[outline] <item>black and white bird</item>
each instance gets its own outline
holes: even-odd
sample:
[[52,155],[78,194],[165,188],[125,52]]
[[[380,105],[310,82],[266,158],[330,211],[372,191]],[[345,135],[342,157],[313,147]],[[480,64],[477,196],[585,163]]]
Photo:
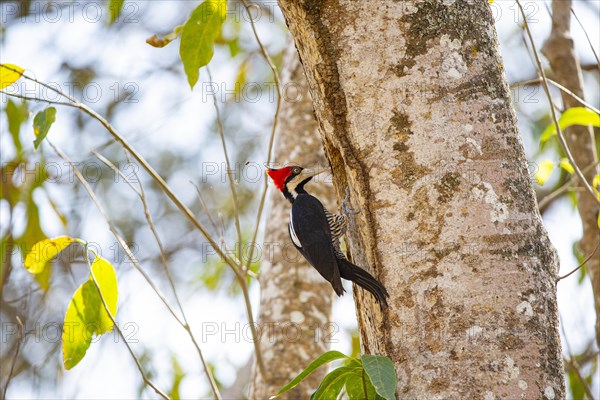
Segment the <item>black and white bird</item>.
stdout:
[[387,306],[388,292],[380,282],[365,270],[349,262],[340,247],[340,239],[347,229],[348,221],[346,215],[336,215],[327,210],[317,198],[307,193],[304,187],[312,178],[322,172],[303,168],[298,166],[289,166],[278,169],[267,169],[267,173],[272,180],[274,184],[291,204],[290,215],[290,221],[288,227],[290,237],[294,245],[305,258],[332,286],[337,295],[342,296],[345,290],[342,285],[341,278],[351,281],[373,294],[379,304]]

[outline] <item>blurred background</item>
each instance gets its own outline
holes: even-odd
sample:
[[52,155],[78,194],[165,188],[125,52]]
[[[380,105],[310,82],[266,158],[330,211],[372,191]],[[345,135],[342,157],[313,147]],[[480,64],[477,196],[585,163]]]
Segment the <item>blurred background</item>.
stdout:
[[[17,64],[38,80],[55,85],[107,118],[154,167],[227,250],[234,249],[236,239],[233,210],[212,95],[217,97],[239,196],[242,238],[251,239],[264,177],[264,166],[275,107],[274,79],[257,46],[246,11],[237,0],[229,0],[226,22],[210,65],[212,81],[203,67],[197,87],[191,92],[180,61],[178,41],[159,49],[145,43],[154,33],[163,36],[185,21],[200,1],[125,1],[120,17],[111,24],[107,1],[24,1],[0,1],[0,62]],[[3,388],[15,360],[6,398],[153,398],[156,394],[144,386],[134,362],[119,337],[110,333],[94,341],[82,362],[69,372],[62,369],[61,326],[70,296],[88,276],[85,260],[78,250],[56,260],[50,274],[34,277],[23,268],[23,253],[42,238],[67,235],[88,240],[116,267],[120,288],[118,323],[153,381],[175,397],[192,398],[210,396],[210,390],[189,338],[123,253],[105,222],[65,162],[45,144],[34,152],[32,118],[48,104],[27,102],[0,94],[2,112],[0,118],[2,177],[0,208],[0,233],[2,237],[1,370]],[[140,262],[170,301],[174,300],[160,263],[160,254],[137,195],[123,177],[143,183],[150,209],[170,262],[178,291],[192,328],[223,392],[245,386],[253,350],[243,301],[232,272],[219,259],[203,237],[181,215],[137,163],[128,160],[121,146],[115,143],[100,124],[75,109],[57,106],[57,118],[47,137],[77,164]],[[555,139],[540,146],[540,135],[551,121],[548,104],[541,86],[522,86],[518,83],[537,78],[535,63],[522,29],[523,22],[514,1],[496,0],[492,5],[507,77],[513,88],[513,97],[533,181],[539,162],[564,158]],[[598,354],[594,334],[595,318],[590,280],[583,269],[557,284],[564,356],[576,359],[582,376],[599,395]],[[573,192],[565,192],[542,209],[543,220],[561,260],[561,275],[574,269],[584,258],[577,246],[582,230]],[[598,63],[593,52],[599,53],[600,1],[576,0],[572,6],[576,16],[571,29],[583,68],[587,101],[598,108],[600,100]],[[290,37],[275,0],[259,3],[255,17],[258,34],[279,69]],[[332,337],[332,348],[348,354],[358,350],[357,326],[352,296],[336,299],[332,318],[337,327]],[[538,50],[551,32],[550,1],[523,1]],[[57,101],[55,94],[22,79],[7,90]],[[540,199],[569,179],[567,172],[557,169],[543,186],[535,184]],[[584,392],[572,368],[565,376],[572,398],[582,398]],[[258,307],[258,283],[252,279],[249,289],[255,313]],[[91,153],[95,150],[118,167],[122,177]],[[24,324],[26,336],[21,341],[16,324],[17,315]],[[251,268],[258,270],[261,255],[259,251]],[[261,228],[258,243],[264,243]]]

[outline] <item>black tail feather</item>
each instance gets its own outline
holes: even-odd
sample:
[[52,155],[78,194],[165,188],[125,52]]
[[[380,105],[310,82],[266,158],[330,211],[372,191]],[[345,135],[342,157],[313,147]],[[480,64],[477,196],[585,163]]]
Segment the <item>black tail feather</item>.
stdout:
[[384,286],[379,281],[366,271],[344,259],[337,259],[340,272],[340,276],[345,279],[353,282],[373,294],[378,303],[387,306],[387,302],[386,297],[390,297]]

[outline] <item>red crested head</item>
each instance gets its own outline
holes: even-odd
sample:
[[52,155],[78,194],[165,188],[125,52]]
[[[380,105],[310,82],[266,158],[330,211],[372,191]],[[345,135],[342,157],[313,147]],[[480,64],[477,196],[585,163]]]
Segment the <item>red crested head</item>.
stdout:
[[306,193],[304,186],[307,183],[315,176],[323,172],[328,171],[328,169],[315,170],[311,169],[307,169],[297,166],[292,165],[277,169],[273,169],[267,168],[266,172],[273,181],[274,185],[279,189],[290,202],[293,202],[298,195],[302,193]]
[[273,169],[267,168],[266,172],[273,181],[274,185],[281,191],[284,191],[285,181],[292,173],[292,170],[299,167],[288,166],[278,169]]

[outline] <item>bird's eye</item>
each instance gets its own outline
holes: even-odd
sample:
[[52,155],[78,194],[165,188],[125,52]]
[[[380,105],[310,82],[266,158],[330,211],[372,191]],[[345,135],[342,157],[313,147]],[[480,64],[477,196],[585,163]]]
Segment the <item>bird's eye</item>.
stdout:
[[296,174],[300,173],[300,168],[296,167],[295,168],[294,167],[292,171],[295,175]]

